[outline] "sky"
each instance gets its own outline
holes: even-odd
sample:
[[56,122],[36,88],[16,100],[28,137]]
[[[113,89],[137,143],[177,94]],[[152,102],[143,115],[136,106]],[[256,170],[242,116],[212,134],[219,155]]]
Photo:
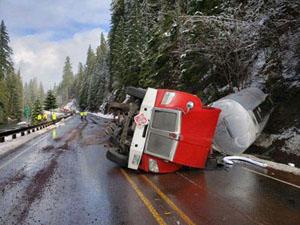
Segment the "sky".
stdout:
[[70,56],[74,73],[78,67],[79,62],[85,62],[87,50],[90,44],[94,50],[98,46],[101,32],[106,36],[109,31],[110,23],[110,4],[111,0],[89,0],[85,1],[79,0],[0,0],[0,20],[4,20],[10,39],[10,45],[14,53],[13,58],[15,69],[20,69],[24,83],[32,78],[37,77],[43,84],[46,90],[51,88],[62,80],[62,73],[65,57]]

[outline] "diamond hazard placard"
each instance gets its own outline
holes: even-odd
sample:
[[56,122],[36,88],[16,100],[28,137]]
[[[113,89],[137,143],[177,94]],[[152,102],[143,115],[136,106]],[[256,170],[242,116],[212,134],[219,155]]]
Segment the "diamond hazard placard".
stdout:
[[134,119],[135,123],[139,126],[143,126],[148,124],[148,120],[143,113],[140,112],[139,114],[134,117]]

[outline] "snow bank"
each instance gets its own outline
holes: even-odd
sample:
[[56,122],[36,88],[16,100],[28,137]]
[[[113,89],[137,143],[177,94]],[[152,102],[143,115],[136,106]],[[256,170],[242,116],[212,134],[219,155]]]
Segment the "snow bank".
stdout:
[[21,126],[28,125],[28,122],[26,121],[22,121],[16,124],[19,126]]
[[300,156],[300,129],[298,129],[295,127],[291,127],[283,132],[282,134],[278,135],[272,135],[274,140],[278,139],[279,140],[285,140],[285,144],[282,146],[280,150],[288,153],[292,153],[298,156]]
[[76,105],[76,101],[77,100],[73,99],[71,101],[66,104],[63,108],[66,110],[72,111],[75,110],[76,112],[77,108]]
[[295,175],[300,175],[300,169],[296,167],[294,167],[284,164],[271,161],[262,159],[248,154],[241,154],[240,156],[246,157],[262,163],[267,164],[269,168],[273,168],[273,169],[286,172],[291,173]]
[[96,113],[89,113],[92,115],[106,119],[114,119],[114,118],[113,114],[104,114],[100,112]]

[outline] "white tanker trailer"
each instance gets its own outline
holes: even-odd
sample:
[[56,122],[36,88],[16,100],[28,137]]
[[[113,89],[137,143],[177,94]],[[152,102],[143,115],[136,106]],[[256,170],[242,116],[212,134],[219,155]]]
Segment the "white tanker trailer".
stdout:
[[215,150],[228,154],[239,154],[245,151],[256,139],[261,133],[266,124],[273,109],[273,104],[269,96],[257,88],[247,88],[235,93],[231,94],[212,103],[210,106],[221,109],[221,113],[218,122],[213,142],[213,146]]

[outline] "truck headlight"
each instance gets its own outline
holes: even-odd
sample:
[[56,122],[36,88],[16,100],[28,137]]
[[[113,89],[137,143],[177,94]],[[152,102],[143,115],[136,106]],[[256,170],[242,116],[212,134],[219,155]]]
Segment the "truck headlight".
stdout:
[[149,170],[152,172],[158,173],[159,171],[158,165],[156,160],[153,159],[149,159]]

